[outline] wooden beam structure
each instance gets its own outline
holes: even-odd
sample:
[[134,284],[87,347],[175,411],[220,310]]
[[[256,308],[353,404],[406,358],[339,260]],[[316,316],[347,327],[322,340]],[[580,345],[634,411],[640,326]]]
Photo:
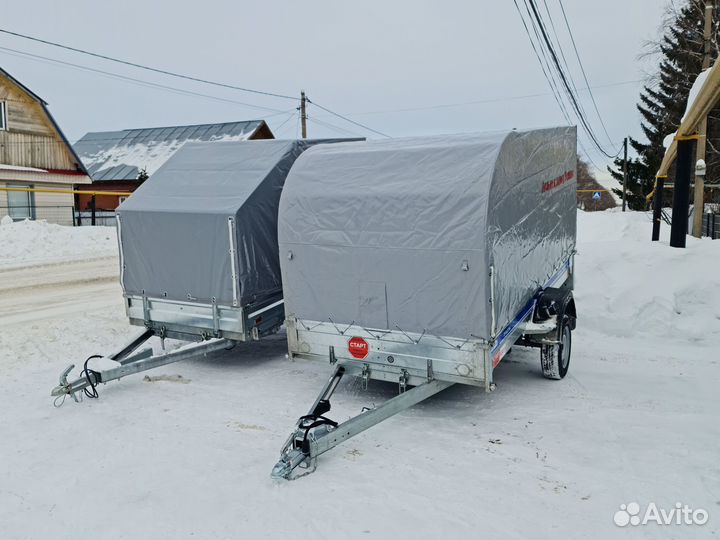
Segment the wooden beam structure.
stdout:
[[720,57],[715,63],[711,69],[698,94],[688,110],[685,118],[681,123],[677,131],[675,138],[666,151],[658,172],[657,176],[666,176],[672,164],[677,156],[677,141],[691,137],[696,138],[701,123],[720,100]]

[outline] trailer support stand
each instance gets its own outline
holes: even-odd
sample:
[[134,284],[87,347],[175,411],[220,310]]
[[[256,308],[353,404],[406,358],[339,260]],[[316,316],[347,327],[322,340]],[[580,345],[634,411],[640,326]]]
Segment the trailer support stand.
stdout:
[[317,457],[352,437],[445,389],[454,383],[444,381],[430,380],[413,388],[408,389],[375,408],[367,410],[345,422],[338,424],[321,415],[330,410],[330,399],[345,372],[344,366],[338,366],[322,390],[309,413],[299,419],[295,430],[287,440],[281,451],[281,458],[270,473],[273,478],[290,480],[305,475],[294,472],[299,468],[307,469],[306,475],[315,470]]

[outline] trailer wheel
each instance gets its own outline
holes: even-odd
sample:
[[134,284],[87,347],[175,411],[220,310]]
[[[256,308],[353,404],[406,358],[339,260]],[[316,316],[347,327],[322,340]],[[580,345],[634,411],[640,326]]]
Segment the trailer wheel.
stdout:
[[545,345],[541,345],[541,366],[544,377],[550,379],[559,380],[565,377],[569,368],[572,345],[572,324],[571,317],[563,314],[557,337],[559,344]]

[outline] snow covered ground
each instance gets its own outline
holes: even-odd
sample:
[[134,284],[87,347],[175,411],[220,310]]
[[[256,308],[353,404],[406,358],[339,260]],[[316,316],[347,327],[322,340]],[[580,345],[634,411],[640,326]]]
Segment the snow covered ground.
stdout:
[[[328,374],[327,364],[287,361],[283,336],[198,360],[159,369],[99,388],[101,399],[54,408],[48,393],[61,369],[94,353],[109,351],[138,330],[126,325],[113,258],[16,271],[9,268],[71,256],[82,260],[110,254],[114,242],[82,238],[90,228],[59,230],[18,246],[14,233],[0,231],[0,386],[6,391],[0,421],[0,537],[119,538],[261,537],[266,538],[475,538],[480,537],[685,538],[714,537],[720,529],[720,421],[720,242],[689,240],[685,251],[649,242],[651,223],[645,213],[580,213],[576,296],[579,315],[570,374],[561,382],[541,378],[537,351],[515,348],[496,371],[498,389],[490,395],[469,387],[453,387],[414,408],[375,427],[322,456],[316,473],[297,481],[275,484],[268,475],[296,418],[306,411]],[[677,501],[710,514],[706,525],[616,527],[612,518],[622,505],[634,502],[671,510]],[[373,382],[366,393],[353,380],[345,381],[334,398],[332,417],[341,420],[393,395],[397,386]],[[87,250],[57,250],[52,244],[84,244]],[[51,307],[31,313],[47,299]],[[7,256],[15,249],[19,261]]]
[[36,264],[51,264],[66,261],[84,260],[88,258],[117,257],[117,242],[115,229],[111,227],[68,227],[47,223],[43,221],[28,221],[12,222],[11,218],[0,215],[0,264],[0,268],[20,267]]

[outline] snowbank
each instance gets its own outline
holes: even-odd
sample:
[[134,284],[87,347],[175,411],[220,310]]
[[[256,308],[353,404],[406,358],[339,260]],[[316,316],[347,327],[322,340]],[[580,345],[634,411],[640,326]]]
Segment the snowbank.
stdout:
[[615,210],[606,212],[578,212],[577,300],[583,326],[611,337],[620,336],[642,338],[648,336],[718,342],[720,336],[720,242],[707,239],[688,238],[686,250],[668,247],[669,227],[663,224],[661,242],[650,242],[651,214],[635,212],[622,213]]
[[0,222],[0,268],[16,267],[29,265],[46,264],[68,261],[117,255],[117,246],[116,233],[114,227],[71,227],[49,224],[44,221],[29,221],[13,222],[5,215]]

